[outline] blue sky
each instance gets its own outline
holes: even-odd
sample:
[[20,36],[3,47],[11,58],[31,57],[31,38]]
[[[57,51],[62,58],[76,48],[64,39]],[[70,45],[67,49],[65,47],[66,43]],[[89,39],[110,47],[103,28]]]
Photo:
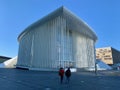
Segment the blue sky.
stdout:
[[120,26],[120,0],[0,0],[0,56],[7,56],[12,57],[17,56],[18,52],[19,42],[18,44],[17,38],[18,36],[25,28],[39,19],[40,19],[48,14],[61,6],[64,6],[87,23],[93,30],[97,35],[98,36],[98,40],[96,43],[96,48],[105,47],[110,46],[116,49],[120,50]]

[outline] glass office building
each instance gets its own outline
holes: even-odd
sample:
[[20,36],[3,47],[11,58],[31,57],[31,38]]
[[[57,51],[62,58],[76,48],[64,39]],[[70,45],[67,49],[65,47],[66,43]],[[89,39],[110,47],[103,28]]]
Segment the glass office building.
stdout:
[[61,7],[59,8],[43,18],[34,23],[28,27],[19,35],[18,39],[19,43],[19,47],[18,58],[17,67],[22,68],[32,69],[41,70],[55,70],[61,67],[65,68],[66,67],[82,68],[86,67],[90,67],[94,66],[95,60],[95,43],[97,39],[97,37],[95,34],[88,25],[72,13],[64,7]]

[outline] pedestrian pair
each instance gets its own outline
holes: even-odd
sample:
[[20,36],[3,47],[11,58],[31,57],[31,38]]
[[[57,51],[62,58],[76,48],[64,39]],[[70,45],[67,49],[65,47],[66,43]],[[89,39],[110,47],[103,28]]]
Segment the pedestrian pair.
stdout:
[[66,77],[66,82],[69,83],[71,74],[71,71],[69,67],[65,72],[63,68],[60,68],[59,72],[60,80],[61,85],[63,83],[64,73]]

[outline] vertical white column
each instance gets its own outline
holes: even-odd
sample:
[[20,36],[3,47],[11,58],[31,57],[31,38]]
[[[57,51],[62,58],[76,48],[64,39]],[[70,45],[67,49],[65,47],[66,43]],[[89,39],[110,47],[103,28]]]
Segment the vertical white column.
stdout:
[[33,33],[32,39],[32,43],[30,53],[30,57],[31,55],[30,60],[30,67],[32,67],[33,57],[34,53],[33,49],[34,51],[34,35]]

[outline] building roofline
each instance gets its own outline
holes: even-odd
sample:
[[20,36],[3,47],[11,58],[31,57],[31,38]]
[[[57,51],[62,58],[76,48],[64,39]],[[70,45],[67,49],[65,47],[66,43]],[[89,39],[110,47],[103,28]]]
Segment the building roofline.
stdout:
[[110,46],[106,47],[96,48],[97,49],[103,49],[110,48],[115,50],[119,52],[120,52],[120,50],[114,48]]
[[[69,19],[69,27],[70,25],[72,29],[73,28],[79,29],[81,25],[82,26],[83,26],[81,30],[78,30],[79,32],[84,34],[90,37],[95,41],[97,40],[97,36],[96,35],[88,25],[87,23],[86,23],[82,20],[67,9],[63,6],[59,8],[46,16],[32,24],[25,29],[18,37],[18,41],[29,31],[38,26],[45,23],[46,22],[52,19],[62,15],[63,17],[67,18],[68,21]],[[74,26],[76,27],[72,27],[71,24]]]
[[106,46],[108,47],[100,47],[95,49],[98,49],[109,48],[111,48],[111,46]]
[[0,58],[11,59],[11,57],[1,56],[0,57]]

